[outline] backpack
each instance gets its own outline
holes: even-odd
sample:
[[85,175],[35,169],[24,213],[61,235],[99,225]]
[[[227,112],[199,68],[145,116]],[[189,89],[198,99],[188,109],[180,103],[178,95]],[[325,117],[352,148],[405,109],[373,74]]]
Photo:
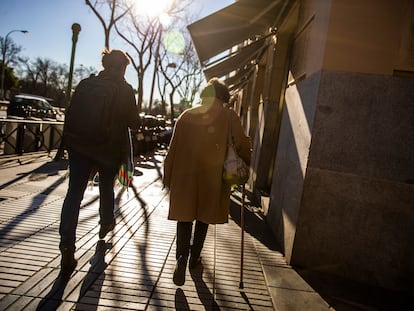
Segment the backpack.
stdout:
[[114,104],[118,91],[118,87],[117,83],[111,80],[99,78],[100,77],[92,76],[81,81],[77,87],[73,95],[69,106],[66,112],[65,117],[64,134],[65,140],[69,142],[74,141],[78,144],[88,144],[97,145],[111,141],[111,135],[113,135],[113,129],[117,120],[115,115],[117,111]]

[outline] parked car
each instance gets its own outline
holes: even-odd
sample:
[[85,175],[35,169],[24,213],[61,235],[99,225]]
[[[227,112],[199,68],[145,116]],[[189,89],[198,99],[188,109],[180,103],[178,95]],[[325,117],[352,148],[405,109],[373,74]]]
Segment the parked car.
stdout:
[[11,100],[7,110],[7,116],[16,116],[30,119],[31,118],[49,119],[56,120],[56,112],[50,104],[46,99],[40,96],[23,94],[19,94],[14,96]]

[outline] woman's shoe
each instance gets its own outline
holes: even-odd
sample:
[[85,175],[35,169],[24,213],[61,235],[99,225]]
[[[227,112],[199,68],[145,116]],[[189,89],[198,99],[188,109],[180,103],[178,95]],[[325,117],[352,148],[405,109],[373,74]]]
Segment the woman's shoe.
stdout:
[[76,267],[77,263],[77,261],[74,257],[74,250],[64,247],[61,251],[61,273],[64,274],[70,274],[73,272]]
[[109,224],[103,225],[101,224],[99,232],[99,239],[104,239],[108,232],[112,231],[115,227],[115,220],[113,220],[113,222]]
[[178,286],[182,286],[185,282],[185,277],[187,262],[187,258],[182,256],[180,256],[176,263],[175,272],[174,270],[173,279],[174,284]]

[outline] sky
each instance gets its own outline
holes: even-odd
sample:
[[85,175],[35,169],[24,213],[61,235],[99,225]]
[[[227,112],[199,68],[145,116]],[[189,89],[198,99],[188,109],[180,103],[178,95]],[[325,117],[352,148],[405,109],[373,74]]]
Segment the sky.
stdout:
[[[104,42],[103,28],[97,18],[83,0],[0,0],[0,36],[5,37],[10,30],[28,30],[28,34],[17,32],[10,34],[9,38],[22,47],[21,56],[25,56],[32,60],[38,57],[43,59],[48,58],[61,64],[65,64],[69,66],[72,46],[72,23],[79,23],[81,27],[76,47],[75,60],[75,67],[82,65],[86,67],[94,67],[97,71],[101,69],[100,60]],[[194,12],[200,19],[231,4],[234,0],[194,0],[192,2]],[[126,74],[126,80],[136,88],[136,73],[130,65]],[[120,40],[111,40],[110,49],[122,49],[127,46]],[[144,0],[148,3],[156,3],[157,0]],[[110,36],[114,39],[117,35],[114,31]]]

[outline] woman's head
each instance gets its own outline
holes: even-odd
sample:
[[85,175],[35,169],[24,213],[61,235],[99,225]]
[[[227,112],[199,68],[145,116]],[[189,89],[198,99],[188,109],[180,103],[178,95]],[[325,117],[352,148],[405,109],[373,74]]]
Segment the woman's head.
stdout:
[[230,98],[230,94],[227,86],[221,81],[217,78],[213,78],[209,80],[207,84],[202,91],[200,95],[201,98],[216,98],[224,102],[224,103],[228,103]]
[[123,51],[119,50],[112,50],[110,51],[106,49],[102,52],[102,65],[105,70],[122,72],[124,73],[127,66],[130,62],[129,58]]

